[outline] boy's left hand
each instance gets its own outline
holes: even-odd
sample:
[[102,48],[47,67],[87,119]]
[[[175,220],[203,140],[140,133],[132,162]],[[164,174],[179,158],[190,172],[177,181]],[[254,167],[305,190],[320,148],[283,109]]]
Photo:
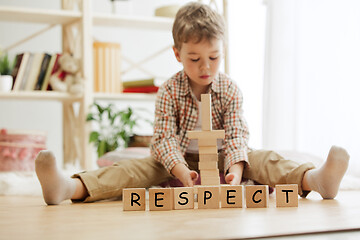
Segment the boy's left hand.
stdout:
[[227,184],[234,185],[240,185],[242,177],[244,166],[244,162],[239,162],[233,165],[229,168],[229,173],[225,176],[225,180]]
[[227,184],[234,185],[240,185],[241,181],[241,179],[238,174],[234,173],[229,173],[225,176],[225,180]]

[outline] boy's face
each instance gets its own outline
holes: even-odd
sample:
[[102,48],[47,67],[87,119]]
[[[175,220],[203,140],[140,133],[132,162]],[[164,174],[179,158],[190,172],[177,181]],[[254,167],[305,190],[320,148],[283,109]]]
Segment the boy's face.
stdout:
[[204,40],[198,43],[195,43],[191,41],[182,44],[181,50],[173,48],[177,60],[183,64],[184,70],[191,82],[190,83],[192,87],[202,88],[211,84],[218,72],[222,57],[223,57],[223,40],[214,39],[210,41]]

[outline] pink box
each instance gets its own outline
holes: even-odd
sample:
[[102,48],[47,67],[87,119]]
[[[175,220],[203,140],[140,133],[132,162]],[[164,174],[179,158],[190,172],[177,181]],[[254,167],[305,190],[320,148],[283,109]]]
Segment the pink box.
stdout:
[[12,130],[0,129],[0,171],[34,171],[35,167],[34,161],[39,151],[46,149],[46,133],[37,131],[30,131]]

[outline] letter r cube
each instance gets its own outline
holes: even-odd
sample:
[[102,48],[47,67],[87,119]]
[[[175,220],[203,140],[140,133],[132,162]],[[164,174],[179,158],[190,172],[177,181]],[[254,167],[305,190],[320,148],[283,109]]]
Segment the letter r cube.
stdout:
[[145,211],[146,205],[145,199],[145,195],[146,189],[144,188],[126,188],[128,189],[123,189],[123,211]]

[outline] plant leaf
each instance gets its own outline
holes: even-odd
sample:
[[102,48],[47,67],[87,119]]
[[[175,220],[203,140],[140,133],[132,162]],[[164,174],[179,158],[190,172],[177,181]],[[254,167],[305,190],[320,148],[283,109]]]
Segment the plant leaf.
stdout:
[[94,131],[93,131],[90,133],[89,142],[97,142],[99,138],[100,134],[98,132]]
[[89,113],[86,118],[86,121],[91,121],[96,120],[93,115],[92,113]]
[[101,140],[103,141],[100,141],[97,151],[98,153],[98,157],[99,157],[103,156],[106,152],[106,144],[107,144],[105,140]]
[[104,111],[106,109],[104,108],[97,103],[95,101],[94,104],[96,106],[99,113],[100,116]]

